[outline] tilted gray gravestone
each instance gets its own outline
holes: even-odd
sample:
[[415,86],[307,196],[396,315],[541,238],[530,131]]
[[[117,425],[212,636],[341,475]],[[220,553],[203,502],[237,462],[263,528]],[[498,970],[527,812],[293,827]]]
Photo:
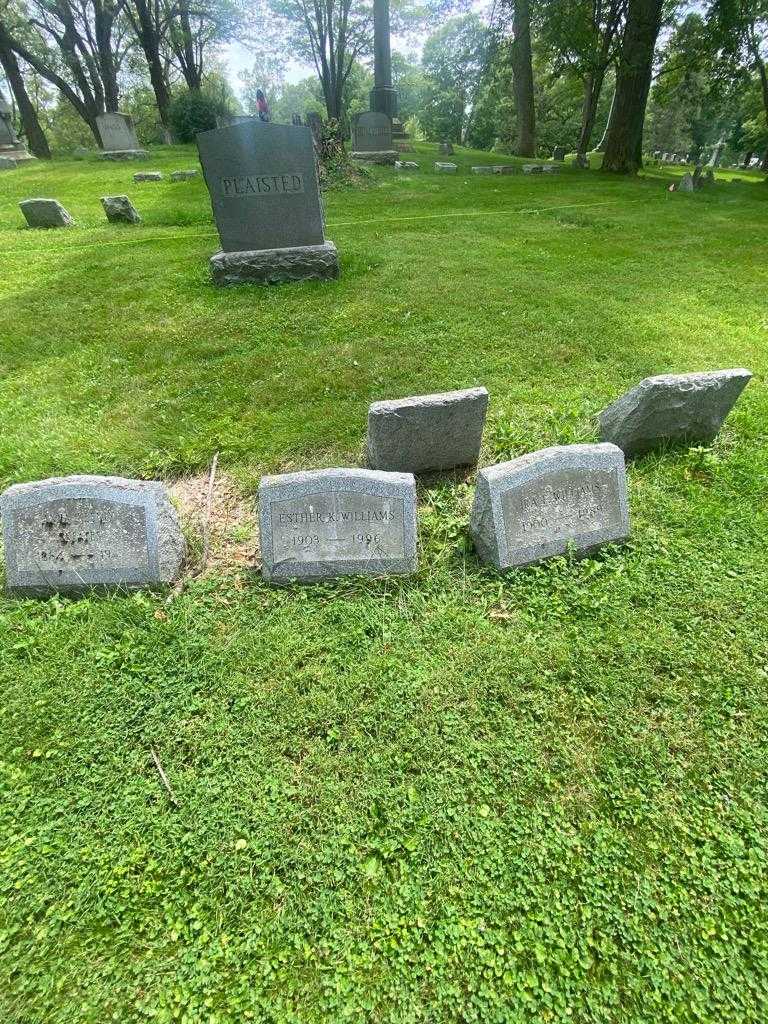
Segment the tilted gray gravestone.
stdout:
[[397,158],[397,154],[392,139],[392,121],[387,114],[376,111],[367,111],[354,116],[352,126],[352,149],[351,156],[355,159],[386,163],[394,163]]
[[601,439],[618,445],[629,459],[666,444],[709,444],[717,435],[726,417],[751,378],[751,372],[743,367],[708,372],[660,375],[646,378],[619,398],[600,413],[599,418]]
[[263,477],[259,489],[260,534],[263,575],[269,581],[316,580],[345,575],[374,575],[410,574],[416,570],[416,494],[414,477],[410,474],[381,472],[362,469],[328,469]]
[[535,563],[573,550],[577,554],[585,554],[604,544],[625,539],[630,534],[624,457],[620,449],[611,444],[580,444],[547,448],[479,471],[470,528],[480,558],[500,570]]
[[110,112],[97,115],[96,121],[103,151],[100,156],[104,159],[117,160],[143,159],[149,155],[147,151],[141,148],[130,115],[118,112]]
[[489,398],[487,390],[483,386],[464,390],[373,403],[369,408],[367,445],[369,462],[374,469],[414,473],[445,470],[458,466],[477,464]]
[[213,281],[219,286],[251,282],[267,283],[311,279],[329,279],[339,277],[338,252],[333,242],[325,240],[323,212],[320,197],[312,132],[309,127],[268,123],[253,118],[252,122],[199,133],[197,143],[222,249],[210,259]]
[[141,223],[141,217],[131,202],[128,196],[120,195],[122,196],[111,196],[101,197],[101,201],[108,221],[111,223],[120,223],[137,224]]
[[30,228],[49,228],[70,227],[75,223],[72,217],[62,205],[54,199],[44,198],[32,198],[20,202],[19,205]]
[[58,592],[81,593],[91,590],[149,587],[171,582],[177,576],[185,554],[185,541],[164,484],[113,477],[73,476],[11,486],[2,496],[2,511],[7,587],[10,594],[40,596]]

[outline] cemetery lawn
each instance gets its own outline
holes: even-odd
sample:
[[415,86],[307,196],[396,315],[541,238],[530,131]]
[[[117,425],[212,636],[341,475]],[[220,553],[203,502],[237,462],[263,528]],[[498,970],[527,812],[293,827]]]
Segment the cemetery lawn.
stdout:
[[[206,264],[217,244],[203,181],[133,185],[134,166],[58,161],[0,175],[0,474],[3,483],[80,472],[168,478],[182,503],[194,570],[176,594],[32,602],[0,598],[0,1017],[4,1024],[322,1022],[537,1024],[541,1022],[764,1022],[768,1003],[768,386],[768,187],[757,176],[724,172],[712,193],[668,194],[669,171],[627,182],[591,172],[545,177],[473,177],[468,167],[498,158],[459,150],[457,176],[433,174],[434,147],[419,146],[420,173],[375,169],[366,188],[327,194],[328,235],[340,248],[343,278],[337,283],[215,291]],[[546,445],[596,439],[595,413],[645,375],[732,366],[750,367],[755,376],[712,448],[651,454],[629,468],[632,542],[579,562],[564,559],[501,577],[477,564],[465,531],[473,477],[431,479],[420,485],[420,571],[413,578],[269,588],[256,572],[252,498],[262,472],[360,464],[369,401],[485,384],[492,395],[483,462],[505,459]],[[18,200],[39,194],[58,198],[78,221],[75,229],[48,233],[23,230]],[[198,573],[207,466],[219,452],[211,565]],[[107,226],[98,197],[127,192],[145,219],[140,228]],[[175,148],[140,166],[168,171],[197,165],[192,149]]]

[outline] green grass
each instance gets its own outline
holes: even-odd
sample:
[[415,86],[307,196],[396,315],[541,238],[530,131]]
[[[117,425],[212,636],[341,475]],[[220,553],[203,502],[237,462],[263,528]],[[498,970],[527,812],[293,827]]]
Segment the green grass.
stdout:
[[[221,467],[250,495],[262,471],[360,462],[368,401],[484,383],[493,396],[483,461],[595,436],[594,413],[646,374],[745,365],[756,374],[712,449],[650,455],[629,469],[633,540],[580,563],[562,559],[501,578],[477,564],[465,533],[472,481],[429,481],[420,488],[420,572],[410,579],[271,589],[249,568],[197,577],[168,605],[157,595],[0,603],[0,893],[0,1018],[8,1024],[310,1022],[538,1024],[542,1022],[764,1022],[768,1003],[768,701],[768,417],[768,188],[755,176],[693,196],[665,192],[673,172],[652,172],[635,182],[570,171],[555,177],[474,177],[468,167],[499,158],[460,150],[456,177],[433,174],[434,149],[419,146],[420,173],[374,170],[368,189],[327,195],[328,234],[342,253],[340,282],[218,291],[208,283],[207,260],[217,244],[203,182],[132,185],[133,166],[62,162],[34,165],[0,176],[0,473],[5,483],[72,471],[171,476],[199,472],[219,450]],[[74,230],[44,233],[23,230],[18,199],[55,195],[79,222]],[[127,192],[146,219],[140,229],[107,226],[98,196]],[[151,169],[195,166],[191,149],[152,154]],[[156,750],[178,801],[170,803],[150,756]]]

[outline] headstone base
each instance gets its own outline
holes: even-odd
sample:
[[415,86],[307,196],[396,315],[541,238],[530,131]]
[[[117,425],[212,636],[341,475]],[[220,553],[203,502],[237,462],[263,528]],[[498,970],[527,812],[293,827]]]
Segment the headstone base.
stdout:
[[331,280],[339,277],[338,252],[333,242],[327,241],[322,244],[260,250],[216,253],[209,261],[214,284],[221,287],[250,283],[273,284],[307,280]]
[[122,150],[102,151],[99,155],[102,160],[113,161],[122,161],[143,160],[148,159],[150,155],[147,150],[140,149]]
[[29,161],[37,159],[34,155],[30,153],[23,147],[0,147],[0,157],[7,158],[12,160],[18,163],[24,161]]
[[394,164],[398,157],[398,152],[395,150],[380,150],[382,151],[359,152],[353,152],[350,154],[352,159],[362,161],[385,165],[390,165]]

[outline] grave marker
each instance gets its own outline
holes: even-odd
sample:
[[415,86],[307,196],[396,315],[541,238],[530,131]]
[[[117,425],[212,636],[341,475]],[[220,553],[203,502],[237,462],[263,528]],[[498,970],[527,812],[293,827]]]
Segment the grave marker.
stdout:
[[147,151],[141,148],[130,115],[118,112],[109,112],[97,115],[96,122],[102,145],[101,159],[120,160],[143,159],[149,155]]
[[116,196],[102,197],[101,200],[107,219],[111,223],[120,223],[137,224],[141,223],[141,217],[131,202],[128,196]]
[[73,226],[75,222],[71,216],[61,204],[54,199],[46,198],[32,198],[20,202],[19,205],[30,228],[56,228]]
[[469,389],[372,403],[368,415],[368,456],[371,467],[381,470],[414,473],[445,470],[458,466],[477,464],[489,398],[484,386]]
[[150,587],[173,581],[179,570],[185,554],[185,542],[164,484],[113,477],[73,476],[11,486],[2,497],[4,548],[8,592],[21,596],[45,596],[56,592],[81,593],[94,589]]
[[352,125],[352,158],[376,162],[393,163],[397,158],[397,152],[394,147],[392,139],[392,121],[386,113],[375,111],[367,111],[358,114],[354,117]]
[[279,582],[294,579],[311,581],[346,575],[374,575],[410,574],[416,570],[416,495],[414,478],[411,474],[387,473],[361,469],[329,469],[263,477],[259,489],[260,535],[264,579]]
[[479,471],[470,527],[480,559],[501,570],[534,563],[574,550],[583,555],[604,544],[625,539],[629,534],[625,465],[622,452],[613,444],[584,444],[547,448]]
[[338,257],[335,245],[324,238],[324,223],[318,183],[312,131],[307,127],[263,122],[253,118],[250,122],[199,133],[197,143],[222,248],[210,261],[215,284],[226,285],[248,282],[267,283],[308,279],[326,279],[338,277]]
[[602,411],[599,417],[601,439],[618,445],[629,459],[669,443],[710,444],[717,435],[726,417],[751,378],[751,372],[743,367],[709,372],[660,375],[646,378]]

